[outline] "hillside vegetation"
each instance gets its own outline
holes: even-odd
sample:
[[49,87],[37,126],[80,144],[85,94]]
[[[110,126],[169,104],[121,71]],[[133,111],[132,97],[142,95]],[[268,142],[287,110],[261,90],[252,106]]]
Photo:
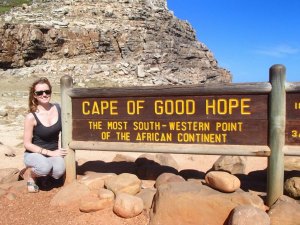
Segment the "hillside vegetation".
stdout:
[[31,4],[32,2],[32,0],[1,0],[0,3],[0,15],[5,13],[11,9],[12,8],[18,6],[20,6],[25,3],[27,4]]

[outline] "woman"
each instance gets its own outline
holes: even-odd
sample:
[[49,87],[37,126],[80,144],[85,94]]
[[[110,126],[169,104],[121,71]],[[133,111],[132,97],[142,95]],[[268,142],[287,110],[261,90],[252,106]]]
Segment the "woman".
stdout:
[[65,172],[65,165],[63,157],[67,154],[66,150],[61,148],[60,143],[61,121],[60,109],[59,105],[50,103],[52,88],[51,84],[47,78],[40,78],[31,85],[29,95],[29,113],[26,115],[24,125],[24,136],[23,138],[25,150],[26,149],[24,156],[24,163],[26,167],[22,173],[25,180],[27,180],[27,187],[29,192],[38,192],[39,188],[35,182],[37,177],[45,177],[49,175],[58,180]]

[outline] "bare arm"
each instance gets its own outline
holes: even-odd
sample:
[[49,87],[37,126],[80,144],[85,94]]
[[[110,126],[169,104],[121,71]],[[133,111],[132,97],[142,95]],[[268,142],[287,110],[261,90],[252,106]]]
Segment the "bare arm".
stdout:
[[41,149],[39,146],[35,145],[32,143],[33,129],[36,123],[34,116],[30,113],[25,117],[24,126],[24,132],[23,141],[25,149],[32,152],[38,153],[42,150]]

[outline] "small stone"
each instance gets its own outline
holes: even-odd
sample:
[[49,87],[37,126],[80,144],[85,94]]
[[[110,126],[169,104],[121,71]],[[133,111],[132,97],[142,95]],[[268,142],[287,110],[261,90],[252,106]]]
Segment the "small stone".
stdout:
[[156,180],[155,186],[157,189],[160,185],[171,182],[184,182],[185,180],[184,178],[178,175],[171,173],[164,173],[160,175]]
[[10,200],[11,200],[11,201],[16,199],[16,195],[13,193],[8,193],[5,197]]
[[102,174],[94,173],[90,173],[92,174],[85,175],[79,182],[82,184],[84,184],[89,187],[90,190],[99,190],[99,189],[104,187],[104,179]]
[[115,194],[122,193],[126,193],[134,195],[140,191],[141,187],[141,181],[136,175],[127,173],[123,173],[117,176],[114,176],[105,180],[105,187],[110,190],[114,192]]
[[240,184],[240,180],[237,177],[226,172],[220,171],[212,171],[207,174],[206,173],[205,179],[206,183],[211,187],[220,191],[227,192],[233,192],[240,188],[241,182]]
[[144,209],[146,210],[150,210],[152,206],[153,200],[156,193],[156,189],[152,188],[146,188],[148,189],[143,189],[135,196],[141,198],[143,201],[144,205]]
[[111,199],[105,198],[107,199],[99,199],[98,197],[92,196],[90,196],[86,198],[83,198],[80,202],[79,210],[82,212],[86,212],[86,213],[98,211],[104,209],[113,205],[113,200]]
[[144,78],[146,76],[144,70],[144,66],[143,65],[139,65],[136,70],[137,77],[140,78]]
[[0,189],[0,197],[5,195],[7,192],[7,191],[1,188]]
[[121,193],[116,196],[116,198],[115,203],[113,209],[114,213],[121,217],[126,218],[131,218],[136,216],[140,214],[143,210],[144,206],[143,201],[141,198],[127,194],[128,193]]
[[299,198],[300,196],[300,177],[293,177],[291,178],[286,180],[284,186],[284,188],[288,195],[293,198]]
[[112,191],[107,189],[101,188],[98,193],[99,200],[100,199],[107,199],[114,200],[115,196],[113,192]]

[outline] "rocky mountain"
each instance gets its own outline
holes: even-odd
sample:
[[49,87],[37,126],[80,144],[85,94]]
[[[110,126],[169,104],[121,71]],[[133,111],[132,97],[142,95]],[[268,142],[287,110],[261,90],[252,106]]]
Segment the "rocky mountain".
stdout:
[[230,72],[218,66],[217,61],[210,50],[202,43],[196,39],[195,31],[187,21],[178,20],[168,8],[166,0],[34,0],[32,5],[23,5],[14,9],[0,17],[0,76],[30,77],[41,76],[46,76],[59,81],[58,77],[65,75],[71,75],[79,86],[97,86],[101,85],[112,86],[146,85],[194,84],[220,82],[231,82]]

